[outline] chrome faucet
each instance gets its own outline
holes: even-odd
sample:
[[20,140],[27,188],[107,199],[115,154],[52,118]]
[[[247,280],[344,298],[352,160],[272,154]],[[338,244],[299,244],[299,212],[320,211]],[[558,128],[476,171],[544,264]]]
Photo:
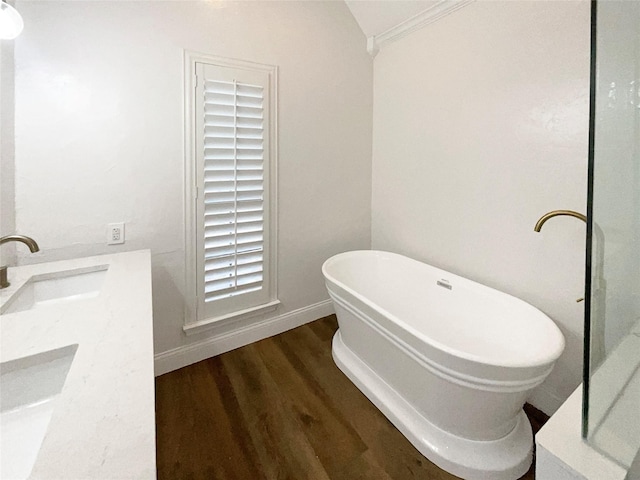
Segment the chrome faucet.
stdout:
[[542,227],[547,220],[556,216],[571,216],[579,219],[587,223],[587,217],[581,213],[571,210],[555,210],[547,213],[540,218],[537,222],[534,228],[534,232],[540,232]]
[[[36,241],[29,237],[21,235],[8,235],[0,238],[0,245],[13,241],[24,243],[29,249],[33,253],[37,252],[40,250],[38,245]],[[0,266],[0,289],[7,288],[10,284],[7,277],[7,266]]]

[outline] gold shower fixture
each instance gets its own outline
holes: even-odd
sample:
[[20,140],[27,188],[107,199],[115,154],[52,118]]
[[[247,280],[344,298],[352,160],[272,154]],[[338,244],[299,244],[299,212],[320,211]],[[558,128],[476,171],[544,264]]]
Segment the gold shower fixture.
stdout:
[[546,221],[556,216],[571,216],[579,219],[587,223],[587,217],[581,213],[571,210],[555,210],[547,213],[542,216],[537,222],[534,228],[534,232],[539,232]]

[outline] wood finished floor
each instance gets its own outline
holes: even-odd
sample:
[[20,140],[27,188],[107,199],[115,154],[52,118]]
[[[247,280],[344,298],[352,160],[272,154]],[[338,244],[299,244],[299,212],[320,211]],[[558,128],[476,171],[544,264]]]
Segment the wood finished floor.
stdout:
[[[157,463],[159,480],[204,479],[273,480],[277,479],[308,480],[409,479],[447,480],[457,478],[441,470],[422,456],[343,374],[335,365],[331,356],[331,339],[338,326],[334,315],[279,335],[161,376],[156,379]],[[526,408],[535,433],[546,420],[544,415],[532,408]],[[533,468],[522,479],[534,480]]]

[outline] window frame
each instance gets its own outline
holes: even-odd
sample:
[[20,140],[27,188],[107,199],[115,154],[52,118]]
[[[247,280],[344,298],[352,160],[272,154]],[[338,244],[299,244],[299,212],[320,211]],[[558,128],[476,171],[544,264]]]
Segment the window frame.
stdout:
[[[185,297],[183,330],[188,335],[196,334],[202,331],[273,311],[278,307],[277,262],[277,190],[278,138],[277,111],[278,71],[277,66],[269,65],[199,53],[184,50],[184,130],[185,159],[184,163],[185,245]],[[267,74],[269,79],[268,92],[269,125],[267,134],[269,163],[264,170],[267,175],[264,186],[269,196],[264,208],[269,220],[265,223],[265,235],[269,235],[268,248],[264,253],[269,263],[269,269],[264,278],[264,285],[269,291],[269,298],[266,303],[241,307],[237,311],[207,318],[198,318],[202,316],[204,301],[198,289],[198,277],[200,273],[197,260],[202,253],[198,246],[198,201],[198,186],[196,118],[196,102],[195,93],[197,84],[196,67],[198,63],[210,64],[218,67],[257,72]]]

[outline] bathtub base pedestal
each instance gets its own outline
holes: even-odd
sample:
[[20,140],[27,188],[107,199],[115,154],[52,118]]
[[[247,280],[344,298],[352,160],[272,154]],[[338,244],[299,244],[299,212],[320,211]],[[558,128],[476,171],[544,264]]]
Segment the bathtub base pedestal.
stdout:
[[441,468],[466,480],[516,480],[527,472],[532,461],[533,438],[530,424],[524,412],[519,413],[515,428],[504,437],[494,441],[476,441],[460,437],[438,428],[421,415],[397,392],[344,344],[339,329],[334,336],[332,351],[335,362],[346,375],[425,457]]

